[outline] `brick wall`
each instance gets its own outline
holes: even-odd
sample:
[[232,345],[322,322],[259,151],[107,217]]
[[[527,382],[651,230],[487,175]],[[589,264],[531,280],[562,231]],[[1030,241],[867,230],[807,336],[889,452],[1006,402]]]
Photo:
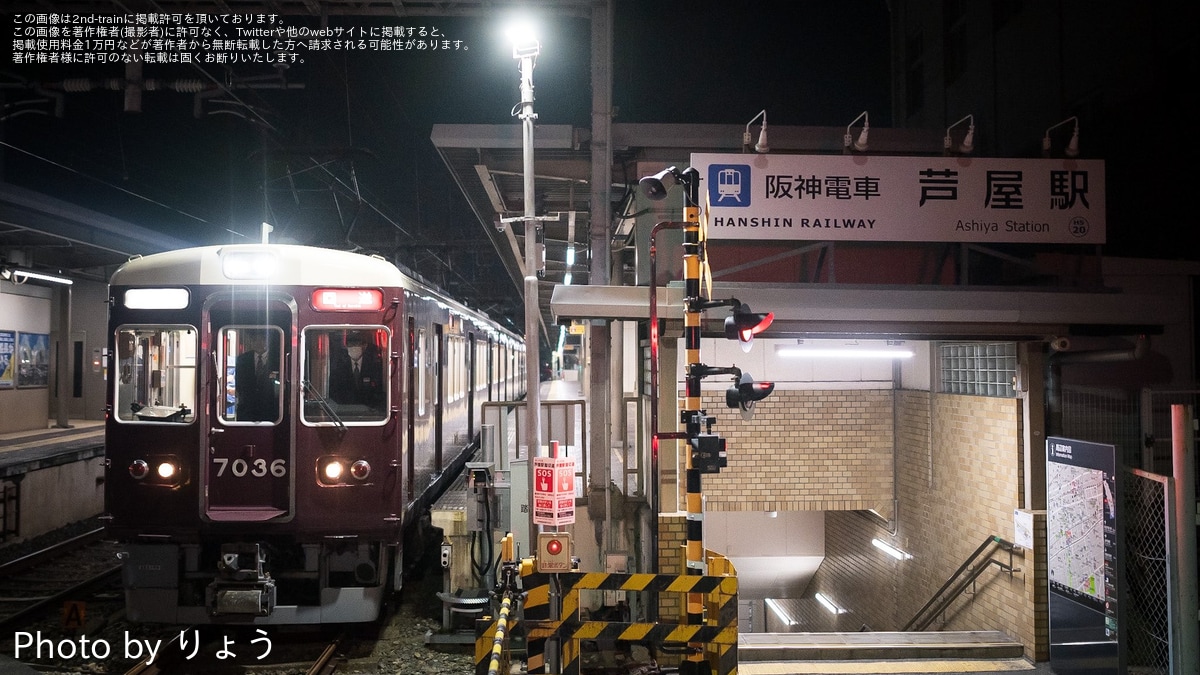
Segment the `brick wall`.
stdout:
[[[724,406],[723,392],[704,392],[703,405],[718,420],[712,430],[728,440],[728,466],[719,474],[702,477],[707,511],[826,510],[826,559],[794,611],[808,630],[899,630],[986,537],[1013,538],[1013,510],[1023,505],[1021,400],[1016,399],[947,395],[918,391],[882,389],[833,391],[777,391],[758,405],[750,422]],[[1011,560],[1020,571],[1010,576],[993,565],[980,576],[972,599],[959,598],[931,629],[1004,631],[1025,644],[1028,659],[1048,660],[1048,638],[1045,625],[1045,563],[1027,550]],[[678,546],[684,541],[682,514],[666,514],[660,520],[660,568],[666,573],[679,564]],[[870,544],[877,536],[913,554],[913,560],[897,561]],[[811,598],[819,590],[850,611],[832,616]],[[884,519],[892,518],[893,496],[900,505],[893,535]],[[1044,516],[1034,520],[1044,537]],[[882,518],[865,516],[865,510],[875,510]],[[992,554],[1007,563],[1007,552]],[[893,481],[893,446],[897,449]]]
[[[1021,402],[1016,399],[964,396],[936,395],[933,400],[931,427],[933,468],[932,485],[900,483],[901,516],[897,540],[918,558],[920,573],[904,575],[900,596],[918,601],[914,612],[987,537],[995,535],[1011,540],[1013,536],[1013,510],[1020,507],[1022,451]],[[954,630],[1003,630],[1032,645],[1032,614],[1026,606],[1026,572],[1010,576],[993,566],[978,579],[976,596],[969,602],[963,597],[950,608],[941,627]],[[1013,566],[1025,568],[1030,561],[1015,556]],[[929,448],[917,448],[911,452],[929,454]],[[910,452],[909,448],[902,448],[901,462]],[[1007,554],[993,554],[1007,563]],[[920,404],[927,395],[913,397]]]
[[779,390],[756,405],[752,421],[743,420],[739,412],[725,407],[723,391],[703,393],[702,405],[717,421],[712,431],[727,439],[728,466],[715,475],[702,476],[707,511],[784,511],[874,509],[890,512],[893,489],[893,406],[892,389],[880,390]]
[[[686,513],[660,513],[659,518],[658,549],[659,575],[682,575],[684,570],[684,547],[686,543]],[[668,623],[679,622],[682,615],[682,593],[660,593],[658,597],[659,620]]]

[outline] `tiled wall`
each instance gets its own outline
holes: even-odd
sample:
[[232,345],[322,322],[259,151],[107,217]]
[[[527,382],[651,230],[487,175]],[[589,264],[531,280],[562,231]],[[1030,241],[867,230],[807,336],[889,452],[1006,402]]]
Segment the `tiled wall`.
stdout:
[[[898,485],[899,512],[894,534],[883,524],[856,513],[830,511],[826,521],[826,558],[807,593],[823,592],[851,611],[837,619],[838,630],[854,630],[864,624],[875,630],[899,630],[985,539],[994,535],[1010,541],[1014,538],[1013,511],[1021,505],[1021,403],[1018,399],[941,395],[930,396],[929,392],[897,391]],[[1037,661],[1048,659],[1048,636],[1036,616],[1045,616],[1045,566],[1033,550],[1012,557],[1012,565],[1021,570],[1011,575],[992,565],[982,573],[973,590],[973,597],[961,597],[929,628],[951,630],[1002,630],[1026,645],[1026,657]],[[913,555],[911,560],[898,561],[871,546],[872,537],[888,541]],[[1035,541],[1044,536],[1044,517],[1035,518]],[[809,622],[830,622],[809,606]],[[996,551],[992,556],[1008,564],[1008,553]]]
[[[750,422],[726,407],[720,392],[704,392],[703,405],[718,421],[712,430],[728,440],[728,466],[718,474],[702,476],[706,511],[826,511],[825,560],[795,612],[806,630],[899,630],[972,552],[989,536],[1014,539],[1013,511],[1022,506],[1022,403],[1019,399],[948,395],[906,390],[780,390],[759,403]],[[1032,550],[1011,558],[1018,571],[1010,575],[994,565],[981,574],[970,600],[958,599],[930,629],[1004,631],[1025,644],[1027,658],[1048,660],[1048,638],[1044,624],[1045,610],[1045,565]],[[665,564],[675,562],[683,535],[682,516],[662,516],[659,551]],[[871,545],[877,536],[913,554],[912,560],[897,561]],[[835,617],[811,600],[815,591],[823,592],[849,611]],[[1044,516],[1035,519],[1035,537],[1044,537]],[[890,525],[884,520],[892,518],[893,503],[898,504],[898,515]],[[993,556],[1008,564],[1008,553],[996,552]],[[863,514],[874,509],[882,518]]]
[[[660,513],[658,539],[659,575],[682,575],[684,567],[684,546],[686,542],[686,513]],[[658,607],[660,622],[679,622],[682,610],[682,595],[678,593],[660,593]]]
[[727,440],[728,464],[719,474],[702,476],[707,511],[781,511],[875,509],[890,511],[893,489],[892,455],[893,439],[892,427],[893,407],[892,389],[880,390],[779,390],[757,404],[752,420],[743,420],[739,412],[725,407],[724,392],[704,392],[702,403],[717,421],[712,430]]

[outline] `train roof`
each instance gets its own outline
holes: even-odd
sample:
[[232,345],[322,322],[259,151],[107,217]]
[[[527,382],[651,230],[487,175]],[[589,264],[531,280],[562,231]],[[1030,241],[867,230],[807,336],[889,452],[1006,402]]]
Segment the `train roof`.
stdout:
[[[408,286],[416,283],[392,264],[381,258],[337,250],[295,245],[263,244],[241,244],[181,249],[134,258],[116,270],[110,280],[110,285],[261,285],[265,283],[280,285]],[[226,273],[225,262],[235,256],[247,262],[254,260],[265,266],[255,270],[256,274],[230,275]]]
[[[493,323],[490,318],[454,300],[441,291],[411,277],[382,257],[332,249],[288,244],[232,244],[181,249],[134,258],[119,267],[110,278],[110,286],[151,286],[234,285],[257,286],[263,285],[373,287],[399,287],[432,299],[460,313]],[[228,262],[234,260],[259,265],[245,274],[229,271]],[[511,331],[495,326],[499,330],[514,335]]]

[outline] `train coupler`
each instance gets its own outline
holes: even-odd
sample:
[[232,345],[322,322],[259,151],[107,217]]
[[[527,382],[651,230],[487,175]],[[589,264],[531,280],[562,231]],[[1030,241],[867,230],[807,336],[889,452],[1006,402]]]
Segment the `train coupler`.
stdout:
[[217,567],[219,577],[207,586],[206,593],[206,604],[211,615],[269,616],[274,609],[276,596],[275,582],[264,568],[267,553],[257,544],[234,543],[222,545]]

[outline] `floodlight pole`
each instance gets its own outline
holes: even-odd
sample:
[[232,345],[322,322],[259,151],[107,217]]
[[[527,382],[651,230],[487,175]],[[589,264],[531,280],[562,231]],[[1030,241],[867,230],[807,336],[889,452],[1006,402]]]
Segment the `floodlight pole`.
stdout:
[[[526,413],[525,440],[528,452],[528,486],[535,486],[533,460],[540,452],[540,360],[539,337],[540,315],[537,271],[540,267],[537,231],[540,225],[535,212],[534,179],[534,122],[537,116],[533,109],[533,64],[541,48],[534,42],[534,46],[514,47],[514,56],[520,63],[520,92],[521,96],[519,117],[522,121],[523,135],[524,232],[525,262],[524,276],[525,308]],[[538,527],[533,521],[534,511],[531,502],[529,510],[530,547],[535,540]]]

